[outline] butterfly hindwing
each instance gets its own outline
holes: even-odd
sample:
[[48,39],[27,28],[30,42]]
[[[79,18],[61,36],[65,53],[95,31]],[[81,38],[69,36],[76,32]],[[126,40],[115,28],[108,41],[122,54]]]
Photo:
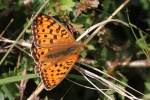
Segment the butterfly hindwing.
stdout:
[[50,90],[52,89],[60,83],[65,77],[71,69],[73,66],[79,55],[80,54],[72,54],[72,55],[64,57],[59,60],[55,63],[54,64],[54,65],[49,66],[41,71],[41,78],[45,86],[45,89]]

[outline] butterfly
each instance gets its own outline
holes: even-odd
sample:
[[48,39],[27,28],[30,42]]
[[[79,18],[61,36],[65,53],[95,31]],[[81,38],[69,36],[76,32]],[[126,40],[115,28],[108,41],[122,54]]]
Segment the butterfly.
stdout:
[[71,32],[55,19],[53,17],[45,15],[46,14],[39,14],[33,21],[31,28],[33,38],[33,42],[31,48],[31,53],[36,64],[37,64],[35,67],[35,72],[41,79],[44,85],[46,90],[50,90],[57,86],[66,76],[69,72],[78,58],[78,55],[79,57],[81,51],[84,49],[85,45],[85,44],[80,43],[75,41],[75,40]]

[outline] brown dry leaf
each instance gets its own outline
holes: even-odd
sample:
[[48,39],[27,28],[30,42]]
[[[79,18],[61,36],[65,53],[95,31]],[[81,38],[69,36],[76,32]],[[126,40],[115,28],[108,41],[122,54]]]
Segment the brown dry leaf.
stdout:
[[99,1],[97,0],[88,0],[88,5],[91,7],[96,7],[97,8],[99,4]]
[[87,6],[84,4],[80,3],[78,4],[77,5],[75,11],[77,17],[79,14],[81,14],[82,11],[86,11]]
[[72,24],[74,23],[70,24],[73,26],[73,29],[81,34],[86,30],[84,29],[82,24]]
[[87,8],[96,7],[98,7],[99,3],[99,1],[97,0],[81,0],[81,3],[78,3],[75,10],[76,16],[77,16],[83,12],[81,11],[86,11]]

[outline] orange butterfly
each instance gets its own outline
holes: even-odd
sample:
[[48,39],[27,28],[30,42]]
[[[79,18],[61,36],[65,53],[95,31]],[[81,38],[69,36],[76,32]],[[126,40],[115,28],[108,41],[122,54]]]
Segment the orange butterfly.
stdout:
[[33,37],[33,41],[31,49],[31,53],[37,65],[35,67],[35,73],[39,76],[40,76],[44,84],[46,90],[50,90],[57,86],[65,77],[71,69],[76,61],[80,53],[83,49],[85,46],[84,44],[76,42],[72,34],[61,24],[58,21],[51,17],[43,14],[39,14],[34,20],[32,25],[31,28]]

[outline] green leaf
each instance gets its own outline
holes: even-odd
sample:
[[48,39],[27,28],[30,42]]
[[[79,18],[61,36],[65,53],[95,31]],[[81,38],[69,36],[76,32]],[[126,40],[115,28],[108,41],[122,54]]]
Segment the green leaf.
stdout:
[[102,1],[102,4],[106,6],[103,6],[103,11],[106,15],[106,13],[110,8],[111,0],[106,0]]
[[0,92],[0,100],[4,100],[5,98],[4,93]]
[[50,7],[55,7],[56,6],[56,2],[55,4],[54,0],[49,0]]
[[142,99],[146,100],[149,100],[150,98],[150,93],[143,96],[145,97]]
[[14,100],[14,98],[7,87],[4,85],[3,84],[2,89],[5,93],[6,95],[9,99],[10,100]]
[[107,48],[103,48],[100,56],[101,60],[101,61],[105,62],[107,58]]
[[74,3],[72,0],[62,0],[60,3],[60,5],[63,11],[64,10],[72,11],[72,7],[76,6],[75,5],[75,1]]
[[73,21],[74,23],[78,23],[83,24],[85,28],[89,28],[91,26],[92,20],[90,19],[90,15],[81,14],[81,15],[74,19]]
[[95,47],[93,45],[89,45],[86,47],[90,50],[95,50]]
[[27,79],[39,77],[34,74],[29,74],[27,75],[23,75],[10,77],[8,78],[0,79],[0,85],[4,84],[18,81]]
[[145,81],[145,86],[148,91],[150,91],[150,83],[146,82]]
[[140,0],[141,3],[144,10],[148,10],[149,8],[149,2],[146,0]]
[[23,0],[20,0],[18,1],[19,5],[20,5],[24,3]]
[[81,55],[81,57],[85,58],[87,55],[87,53],[84,49],[84,51],[82,51],[80,55]]
[[8,8],[9,4],[7,3],[8,4],[4,3],[2,4],[0,4],[0,10],[6,8]]

